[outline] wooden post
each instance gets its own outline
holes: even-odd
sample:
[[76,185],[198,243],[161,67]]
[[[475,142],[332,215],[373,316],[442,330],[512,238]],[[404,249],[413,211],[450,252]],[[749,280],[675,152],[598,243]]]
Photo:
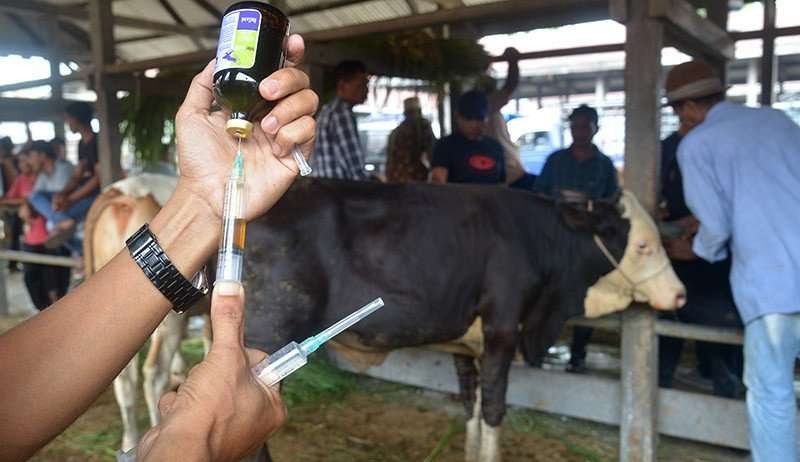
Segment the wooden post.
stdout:
[[[628,3],[625,52],[625,111],[626,119],[624,184],[635,194],[650,213],[656,210],[660,157],[660,133],[661,52],[664,36],[664,26],[661,21],[648,18],[648,1],[633,1]],[[622,348],[620,455],[619,460],[623,462],[654,462],[656,458],[657,438],[657,340],[655,334],[655,316],[651,308],[637,304],[623,313]]]
[[104,65],[113,63],[115,58],[113,30],[113,17],[110,2],[103,0],[90,0],[89,5],[91,25],[90,31],[92,55],[94,67],[94,88],[97,95],[96,115],[100,123],[100,132],[98,138],[99,164],[101,181],[104,186],[112,183],[122,176],[120,163],[121,149],[121,138],[119,130],[119,106],[116,96],[116,89],[112,79],[104,71]]
[[[63,82],[57,78],[60,74],[60,59],[56,56],[50,56],[49,59],[51,76],[56,78],[51,85],[51,99],[54,104],[63,105]],[[64,118],[60,115],[53,120],[55,136],[65,140]]]
[[[50,99],[55,106],[59,107],[63,107],[63,81],[60,74],[60,65],[62,54],[60,27],[54,27],[46,21],[50,18],[43,17],[37,18],[37,23],[46,37],[46,43],[51,52],[47,57],[50,68],[50,79],[51,95]],[[65,140],[64,116],[61,112],[52,118],[55,136]]]
[[[710,0],[708,7],[708,19],[723,30],[727,32],[727,27],[729,12],[729,5],[728,0]],[[723,61],[718,61],[712,63],[724,85],[727,80],[727,62]]]
[[775,0],[764,0],[764,22],[763,51],[761,61],[761,91],[760,102],[762,106],[770,106],[774,100],[775,88],[776,66],[777,62],[775,54],[775,21],[776,9]]

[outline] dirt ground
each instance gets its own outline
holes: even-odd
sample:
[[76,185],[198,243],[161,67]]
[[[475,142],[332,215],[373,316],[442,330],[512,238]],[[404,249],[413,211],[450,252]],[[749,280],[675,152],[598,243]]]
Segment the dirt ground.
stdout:
[[[314,405],[291,408],[289,423],[270,441],[271,451],[276,462],[288,461],[307,462],[399,462],[414,461],[463,462],[464,431],[459,405],[448,396],[431,394],[372,380],[366,380],[359,385],[360,390],[351,393],[341,400],[324,400]],[[504,461],[558,462],[609,462],[617,460],[617,432],[615,428],[533,412],[512,410],[504,425],[501,442]],[[113,395],[109,390],[80,418],[66,431],[34,457],[32,461],[112,461],[120,440],[121,427]],[[660,445],[659,461],[668,462],[715,462],[742,460],[742,453],[666,438]],[[143,428],[146,420],[143,406],[138,414]]]
[[[463,407],[453,396],[422,390],[345,373],[317,358],[285,382],[284,396],[290,410],[289,423],[269,441],[275,462],[411,462],[459,462],[463,461],[464,429]],[[521,409],[510,409],[503,425],[501,444],[504,461],[576,462],[581,461],[604,462],[617,460],[618,428]],[[34,456],[33,461],[113,461],[121,438],[121,422],[113,394],[110,388],[65,432]],[[658,460],[666,462],[732,462],[746,460],[742,452],[668,438],[661,438]],[[201,344],[197,338],[183,343],[182,351],[190,364],[200,359]],[[0,318],[0,332],[19,322],[23,317]],[[145,407],[142,398],[138,413],[141,430],[148,426]]]

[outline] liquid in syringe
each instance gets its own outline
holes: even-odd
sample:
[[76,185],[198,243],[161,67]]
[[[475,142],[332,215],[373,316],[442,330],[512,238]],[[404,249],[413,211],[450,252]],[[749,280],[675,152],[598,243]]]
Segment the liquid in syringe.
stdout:
[[241,146],[242,139],[239,138],[238,147],[229,178],[226,184],[223,209],[222,239],[220,245],[218,255],[216,282],[242,282],[242,276],[245,248],[246,235],[245,206],[245,182],[244,161]]

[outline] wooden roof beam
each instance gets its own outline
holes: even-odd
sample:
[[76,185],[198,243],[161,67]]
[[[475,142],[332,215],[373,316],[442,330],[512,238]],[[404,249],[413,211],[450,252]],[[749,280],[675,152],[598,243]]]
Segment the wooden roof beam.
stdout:
[[[36,0],[0,0],[0,11],[8,11],[23,15],[43,15],[68,19],[88,21],[89,17],[87,8],[77,8],[73,6],[63,6],[55,5]],[[218,26],[193,28],[176,24],[166,23],[125,16],[114,16],[113,22],[117,26],[127,27],[176,34],[195,36],[202,38],[216,38],[218,34]]]
[[589,7],[608,6],[607,0],[509,0],[501,2],[488,3],[448,10],[444,9],[429,13],[413,15],[365,24],[357,24],[331,29],[319,31],[310,31],[303,34],[305,39],[311,42],[315,41],[322,42],[354,37],[378,33],[384,33],[415,29],[444,24],[452,24],[468,22],[489,22],[493,20],[520,17],[524,15],[545,14],[574,10]]
[[372,0],[329,0],[331,1],[326,1],[313,6],[303,7],[289,10],[289,16],[298,16],[322,11],[337,8],[363,3]]
[[710,21],[699,16],[692,5],[687,0],[650,0],[649,11],[649,17],[666,21],[667,25],[666,31],[670,43],[694,55],[699,55],[715,61],[734,59],[734,41],[727,32]]

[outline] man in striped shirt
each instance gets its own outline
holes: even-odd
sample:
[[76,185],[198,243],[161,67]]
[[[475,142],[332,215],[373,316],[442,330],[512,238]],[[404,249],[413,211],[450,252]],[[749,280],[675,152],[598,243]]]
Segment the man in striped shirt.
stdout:
[[336,88],[336,97],[322,108],[318,114],[315,149],[310,161],[315,176],[353,180],[367,180],[369,174],[364,170],[365,152],[358,135],[357,124],[352,109],[354,105],[363,103],[367,99],[369,77],[364,64],[358,61],[343,61],[335,68]]

